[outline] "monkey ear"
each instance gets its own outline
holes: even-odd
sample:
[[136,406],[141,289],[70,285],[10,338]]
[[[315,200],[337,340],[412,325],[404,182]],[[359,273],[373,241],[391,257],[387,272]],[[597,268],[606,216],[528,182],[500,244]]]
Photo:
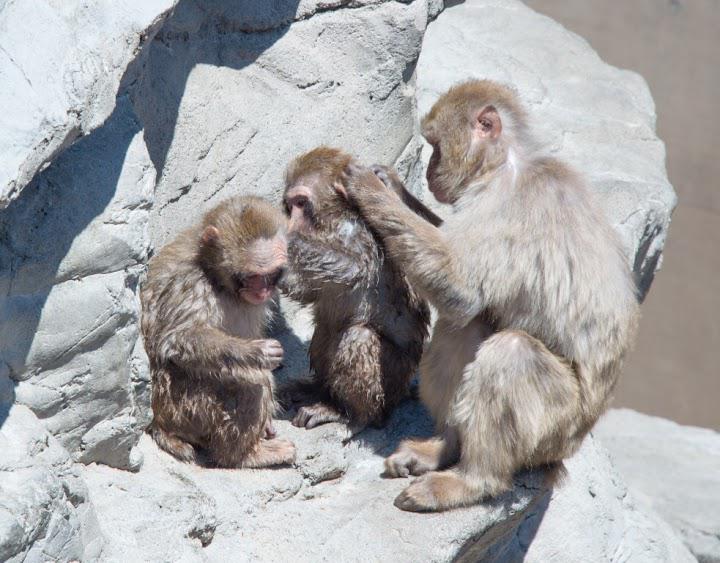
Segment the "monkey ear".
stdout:
[[341,182],[337,181],[333,183],[333,187],[334,191],[344,199],[347,200],[349,199],[349,196],[345,187]]
[[220,232],[215,226],[209,225],[204,230],[202,234],[201,239],[204,244],[208,244],[215,243],[219,238]]
[[494,140],[498,138],[502,131],[502,124],[501,119],[495,107],[490,105],[483,108],[477,116],[474,125],[474,131],[477,136],[483,139],[490,139]]

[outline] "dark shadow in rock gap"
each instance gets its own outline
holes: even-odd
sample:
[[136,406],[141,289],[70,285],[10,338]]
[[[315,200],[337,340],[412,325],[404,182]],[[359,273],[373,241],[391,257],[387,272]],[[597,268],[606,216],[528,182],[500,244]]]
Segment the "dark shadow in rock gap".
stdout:
[[528,550],[539,529],[550,502],[553,490],[542,485],[543,474],[542,470],[521,473],[515,479],[515,489],[522,488],[536,495],[525,510],[514,514],[513,504],[516,499],[513,490],[497,498],[484,503],[490,512],[500,507],[505,514],[511,515],[508,519],[467,540],[453,560],[454,563],[474,563],[480,561],[484,563],[501,563],[520,562],[524,560]]

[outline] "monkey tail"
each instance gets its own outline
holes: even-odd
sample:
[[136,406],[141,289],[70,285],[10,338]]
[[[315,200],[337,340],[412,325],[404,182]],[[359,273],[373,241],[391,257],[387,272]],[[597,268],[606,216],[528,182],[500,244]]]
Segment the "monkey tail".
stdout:
[[195,448],[189,443],[175,436],[168,433],[161,428],[154,421],[148,426],[147,430],[160,449],[172,455],[181,461],[188,462],[198,463],[198,457]]

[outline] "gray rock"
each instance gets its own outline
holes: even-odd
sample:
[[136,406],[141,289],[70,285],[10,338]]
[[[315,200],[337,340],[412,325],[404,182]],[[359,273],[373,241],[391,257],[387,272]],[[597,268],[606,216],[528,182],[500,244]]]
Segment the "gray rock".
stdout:
[[471,78],[488,78],[515,86],[528,109],[539,138],[557,155],[585,173],[623,239],[643,298],[660,263],[662,248],[676,197],[666,175],[664,144],[655,136],[655,108],[645,81],[635,73],[618,69],[604,63],[585,41],[549,18],[537,14],[517,0],[468,0],[462,4],[445,10],[427,30],[418,67],[418,105],[421,113],[426,112],[441,93],[455,83]]
[[0,92],[0,102],[4,115],[0,140],[0,209],[6,207],[25,187],[34,175],[77,138],[101,126],[113,110],[120,80],[143,43],[149,39],[177,0],[135,0],[119,4],[106,0],[93,2],[0,2],[0,81],[4,86]]
[[[568,476],[554,491],[545,486],[540,472],[518,476],[515,491],[485,505],[439,514],[412,514],[395,509],[391,501],[409,480],[381,478],[383,455],[391,450],[402,435],[430,433],[431,425],[421,406],[409,400],[395,414],[387,429],[365,431],[343,448],[344,427],[332,424],[309,431],[296,429],[283,420],[278,423],[279,434],[294,440],[299,449],[296,467],[260,471],[204,469],[183,464],[160,451],[146,435],[139,444],[147,461],[136,475],[95,464],[82,469],[107,542],[103,560],[266,561],[480,561],[663,561],[682,562],[695,560],[665,522],[638,510],[603,450],[589,438],[576,456],[568,461]],[[316,479],[318,452],[328,460],[336,459],[339,451],[346,460],[343,478]]]
[[150,405],[142,382],[147,380],[147,366],[137,348],[139,307],[137,287],[149,254],[148,220],[156,174],[147,152],[140,127],[127,97],[123,95],[107,124],[76,143],[33,181],[33,187],[3,210],[0,226],[0,278],[8,289],[0,297],[0,357],[15,385],[15,400],[30,407],[79,461],[104,461],[119,467],[129,467],[129,454],[147,420]]
[[702,562],[720,562],[720,434],[708,429],[679,425],[675,422],[625,409],[616,409],[608,412],[597,425],[594,434],[610,452],[619,471],[627,482],[633,494],[644,506],[651,507],[677,530],[694,555]]
[[77,560],[89,561],[98,559],[104,545],[104,539],[98,525],[93,507],[88,502],[87,489],[78,474],[71,468],[68,453],[45,429],[29,409],[20,405],[14,405],[0,427],[0,526],[0,560],[14,562],[66,561]]

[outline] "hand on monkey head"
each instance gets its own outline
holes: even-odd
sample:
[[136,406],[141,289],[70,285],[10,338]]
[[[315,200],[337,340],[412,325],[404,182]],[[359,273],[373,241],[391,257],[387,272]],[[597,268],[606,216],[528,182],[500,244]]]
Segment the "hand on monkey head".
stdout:
[[370,167],[364,166],[354,161],[348,164],[343,171],[342,176],[342,182],[335,183],[334,187],[336,192],[347,200],[353,202],[355,194],[360,190],[364,192],[386,192],[399,197],[397,193],[381,179],[381,175],[384,171],[384,167],[377,165]]

